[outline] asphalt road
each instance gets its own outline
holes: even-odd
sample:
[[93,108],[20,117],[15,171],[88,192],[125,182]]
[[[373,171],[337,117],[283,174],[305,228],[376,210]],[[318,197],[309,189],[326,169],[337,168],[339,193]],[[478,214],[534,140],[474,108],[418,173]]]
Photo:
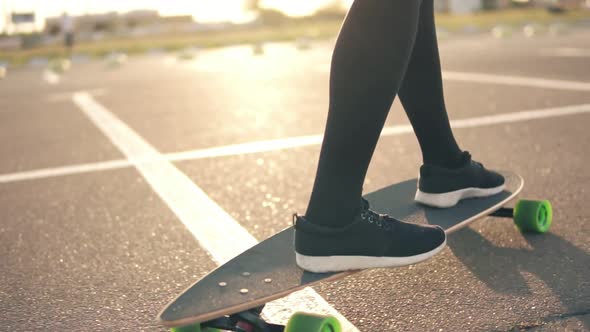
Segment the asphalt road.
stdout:
[[[199,52],[193,60],[178,60],[170,55],[149,55],[133,58],[114,68],[100,61],[74,63],[72,69],[55,78],[39,66],[9,70],[0,87],[0,330],[162,331],[155,318],[160,309],[179,292],[250,242],[232,234],[232,228],[220,229],[217,245],[207,245],[220,217],[261,241],[290,224],[293,211],[303,213],[310,193],[320,147],[317,140],[325,125],[331,43],[322,43],[302,52],[290,44],[266,45],[264,55],[254,56],[248,46]],[[451,236],[447,249],[435,259],[410,267],[366,271],[341,281],[322,284],[314,290],[360,331],[590,331],[590,220],[588,210],[590,174],[590,30],[576,29],[564,35],[497,39],[484,35],[451,37],[440,42],[448,110],[457,127],[454,132],[461,146],[490,168],[514,170],[525,178],[524,198],[552,200],[555,213],[551,232],[544,235],[521,235],[509,220],[486,218]],[[366,192],[416,176],[421,155],[414,135],[395,131],[409,123],[396,100],[373,159],[364,188]]]

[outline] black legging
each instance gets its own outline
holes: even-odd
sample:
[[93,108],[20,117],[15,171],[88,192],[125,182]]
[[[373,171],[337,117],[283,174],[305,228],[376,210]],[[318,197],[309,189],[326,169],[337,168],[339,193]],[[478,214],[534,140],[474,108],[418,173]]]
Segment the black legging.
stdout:
[[335,226],[348,223],[359,207],[363,184],[367,169],[388,113],[395,97],[398,94],[416,134],[422,151],[424,163],[452,167],[460,158],[461,152],[452,134],[444,102],[439,55],[434,21],[433,0],[355,0],[343,23],[332,57],[330,81],[330,99],[327,123],[313,190],[306,214],[310,221],[322,224]]

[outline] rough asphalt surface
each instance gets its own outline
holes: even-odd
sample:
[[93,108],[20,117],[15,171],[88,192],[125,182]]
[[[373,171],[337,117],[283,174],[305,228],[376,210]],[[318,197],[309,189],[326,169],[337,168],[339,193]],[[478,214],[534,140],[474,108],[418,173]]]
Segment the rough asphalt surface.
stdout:
[[[162,331],[155,318],[160,309],[182,290],[217,265],[134,166],[25,179],[14,177],[28,171],[125,159],[124,155],[71,100],[74,92],[85,91],[161,153],[166,154],[263,140],[321,134],[325,125],[331,44],[322,42],[303,52],[288,44],[267,45],[265,55],[254,56],[248,46],[202,52],[194,60],[177,61],[164,54],[136,57],[114,69],[99,61],[76,63],[53,85],[44,80],[42,68],[10,69],[0,84],[0,208],[0,330]],[[361,331],[590,331],[590,220],[588,210],[590,175],[590,112],[578,114],[485,125],[454,130],[460,145],[488,167],[515,171],[525,178],[524,198],[552,200],[554,208],[554,226],[546,235],[521,235],[509,220],[486,218],[451,236],[448,247],[440,256],[422,264],[396,269],[367,271],[337,282],[322,284],[314,289]],[[501,80],[486,82],[446,80],[445,91],[450,117],[454,120],[568,106],[590,104],[590,30],[576,29],[564,35],[497,39],[484,35],[454,37],[440,41],[444,71],[530,78],[527,84],[513,85]],[[318,144],[294,148],[178,161],[173,164],[259,241],[290,225],[291,212],[303,213],[311,190],[319,151]],[[413,134],[382,136],[366,179],[365,192],[416,176],[421,156]],[[408,124],[400,105],[395,102],[386,126]],[[556,80],[583,83],[579,88],[563,88]],[[553,80],[552,86],[534,86],[535,79]]]

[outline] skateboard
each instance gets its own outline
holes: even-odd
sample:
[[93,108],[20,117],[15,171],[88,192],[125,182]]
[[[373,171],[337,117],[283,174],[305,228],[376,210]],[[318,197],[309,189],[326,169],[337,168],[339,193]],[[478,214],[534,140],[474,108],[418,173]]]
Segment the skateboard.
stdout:
[[[296,265],[293,243],[294,229],[290,227],[251,248],[214,270],[192,285],[166,306],[159,315],[159,322],[173,331],[209,332],[215,331],[266,332],[341,332],[340,324],[335,317],[296,312],[289,320],[286,326],[266,322],[261,316],[262,308],[267,303],[323,281],[332,281],[352,275],[359,271],[351,271],[332,273],[313,273],[304,271]],[[390,215],[398,219],[409,222],[435,224],[443,227],[448,235],[483,217],[489,216],[511,218],[521,232],[546,233],[551,225],[552,211],[549,201],[519,200],[513,208],[506,207],[522,190],[524,182],[520,176],[511,172],[501,172],[506,181],[505,190],[491,197],[467,199],[448,209],[431,208],[414,202],[418,179],[412,179],[385,187],[364,196],[369,202],[372,210]]]

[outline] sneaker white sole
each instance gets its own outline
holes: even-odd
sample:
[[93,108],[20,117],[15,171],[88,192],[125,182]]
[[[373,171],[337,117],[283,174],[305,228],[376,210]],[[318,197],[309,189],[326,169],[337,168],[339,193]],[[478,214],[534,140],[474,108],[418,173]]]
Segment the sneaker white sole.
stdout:
[[480,188],[467,188],[446,193],[436,194],[423,192],[418,189],[415,196],[415,201],[419,202],[426,205],[441,208],[447,208],[456,205],[460,200],[468,198],[492,196],[503,191],[506,186],[503,184],[497,187],[484,189]]
[[428,252],[412,256],[402,257],[385,257],[363,256],[308,256],[300,254],[296,252],[296,261],[298,266],[307,271],[316,273],[339,272],[354,270],[358,270],[378,268],[382,268],[399,267],[418,263],[428,259],[434,256],[444,249],[446,245],[446,239],[441,245]]

